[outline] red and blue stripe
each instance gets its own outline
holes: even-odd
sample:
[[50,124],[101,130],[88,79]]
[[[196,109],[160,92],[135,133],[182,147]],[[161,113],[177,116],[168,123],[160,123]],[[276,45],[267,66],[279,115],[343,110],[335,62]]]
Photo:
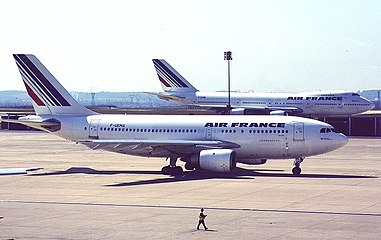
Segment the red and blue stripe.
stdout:
[[34,101],[38,106],[71,106],[66,100],[52,84],[33,62],[29,59],[27,55],[23,54],[13,54],[20,72],[29,95]]

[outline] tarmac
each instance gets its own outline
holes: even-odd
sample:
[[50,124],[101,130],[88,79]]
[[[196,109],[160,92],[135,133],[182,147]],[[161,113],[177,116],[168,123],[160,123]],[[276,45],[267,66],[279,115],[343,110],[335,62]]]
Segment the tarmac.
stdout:
[[[0,240],[13,239],[209,239],[381,239],[381,139],[363,138],[351,138],[348,144],[339,150],[323,155],[306,158],[302,165],[302,176],[292,176],[291,171],[293,160],[271,160],[264,165],[251,166],[238,164],[239,169],[234,174],[218,174],[207,172],[185,172],[183,176],[177,177],[162,175],[159,169],[168,163],[164,159],[136,157],[101,151],[95,151],[46,133],[10,131],[2,130],[0,134],[0,168],[43,167],[43,170],[20,175],[0,175]],[[207,231],[196,229],[200,208],[205,208]]]

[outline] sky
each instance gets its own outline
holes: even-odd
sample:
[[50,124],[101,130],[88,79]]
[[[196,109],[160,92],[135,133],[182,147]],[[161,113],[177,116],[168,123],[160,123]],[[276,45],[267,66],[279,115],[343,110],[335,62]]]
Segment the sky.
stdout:
[[138,0],[55,0],[0,0],[0,90],[25,90],[12,55],[16,53],[35,54],[68,91],[94,92],[107,91],[126,92],[135,91],[158,92],[162,90],[152,63],[152,58],[163,58],[200,91],[227,90],[227,63],[223,57],[224,51],[232,51],[231,72],[231,90],[262,92],[298,92],[324,90],[349,90],[354,91],[374,89],[381,89],[381,1],[377,0],[226,0]]

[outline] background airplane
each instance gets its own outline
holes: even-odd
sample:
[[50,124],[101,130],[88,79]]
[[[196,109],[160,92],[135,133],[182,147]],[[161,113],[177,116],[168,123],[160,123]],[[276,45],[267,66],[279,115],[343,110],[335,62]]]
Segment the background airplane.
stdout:
[[346,136],[336,131],[331,125],[316,120],[287,116],[218,116],[210,115],[206,116],[156,115],[108,115],[95,113],[79,104],[64,88],[34,55],[14,54],[15,59],[27,91],[32,100],[34,109],[37,115],[27,116],[11,121],[47,131],[69,140],[83,144],[93,149],[100,149],[118,153],[148,157],[162,157],[170,159],[168,166],[163,167],[162,172],[166,174],[181,174],[183,169],[175,164],[178,159],[184,161],[186,170],[201,169],[217,172],[231,172],[235,167],[237,162],[248,164],[264,164],[269,159],[295,159],[293,173],[300,174],[300,164],[306,157],[325,153],[339,148],[346,144],[348,140]]
[[[348,116],[364,112],[374,108],[374,104],[368,100],[353,92],[337,91],[318,91],[320,92],[300,93],[293,94],[291,93],[243,93],[231,92],[231,114],[254,114],[291,115],[319,117],[334,116]],[[169,64],[164,59],[153,59],[154,66],[163,89],[165,93],[153,93],[162,99],[175,102],[182,105],[212,109],[218,112],[227,112],[228,92],[202,92],[198,90],[193,86]]]

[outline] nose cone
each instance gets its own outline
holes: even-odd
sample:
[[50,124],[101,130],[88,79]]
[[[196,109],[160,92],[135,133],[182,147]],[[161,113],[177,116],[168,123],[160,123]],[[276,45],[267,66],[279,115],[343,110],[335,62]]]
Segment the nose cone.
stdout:
[[328,152],[329,151],[332,151],[340,148],[344,146],[348,141],[349,140],[347,136],[341,133],[338,133],[333,136],[332,135],[332,140],[327,147]]
[[375,106],[375,104],[367,99],[362,97],[362,101],[364,105],[364,111],[368,111],[373,109]]
[[368,110],[372,110],[375,106],[376,105],[372,102],[370,102],[370,105]]
[[349,138],[345,135],[341,133],[337,135],[335,139],[335,140],[337,147],[336,149],[340,148],[347,144],[349,140]]

